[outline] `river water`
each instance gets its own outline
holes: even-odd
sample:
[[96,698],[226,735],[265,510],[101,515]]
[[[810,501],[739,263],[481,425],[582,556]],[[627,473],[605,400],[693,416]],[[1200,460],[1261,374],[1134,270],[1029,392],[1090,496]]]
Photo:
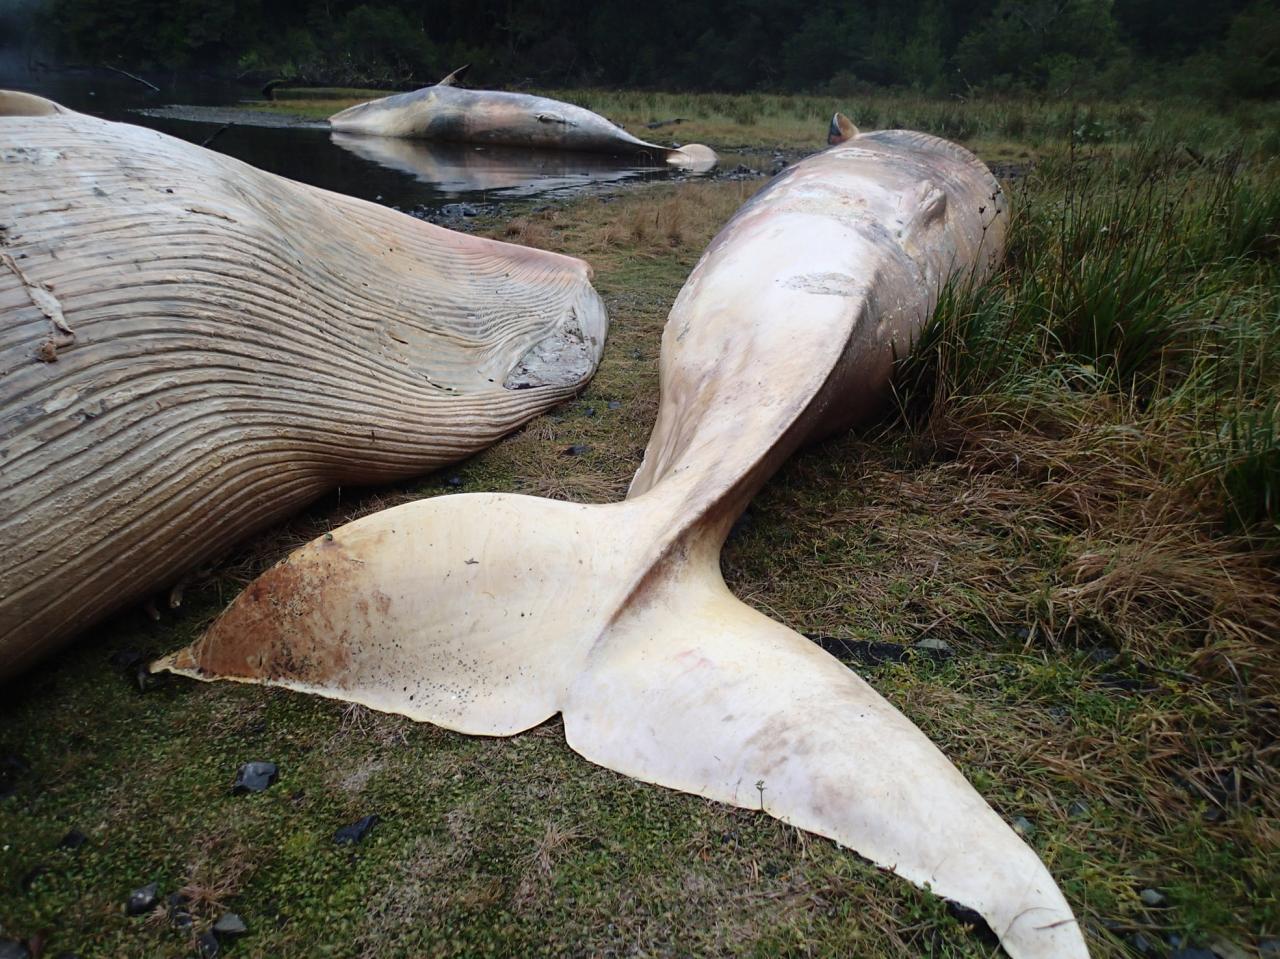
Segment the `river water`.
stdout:
[[168,81],[148,76],[162,88],[158,93],[133,80],[102,70],[29,70],[0,68],[0,88],[20,89],[47,97],[73,109],[108,119],[143,125],[213,149],[260,168],[292,179],[422,215],[454,212],[496,202],[507,205],[614,188],[621,184],[682,176],[664,167],[637,166],[635,158],[616,158],[580,153],[523,150],[345,135],[331,132],[324,123],[290,122],[242,109],[242,101],[259,96],[253,87],[176,77]]

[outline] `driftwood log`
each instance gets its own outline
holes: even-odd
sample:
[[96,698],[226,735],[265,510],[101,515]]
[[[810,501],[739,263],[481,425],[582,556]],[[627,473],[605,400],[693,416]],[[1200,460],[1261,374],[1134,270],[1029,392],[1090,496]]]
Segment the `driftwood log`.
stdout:
[[13,673],[111,612],[168,585],[188,570],[337,485],[386,481],[428,470],[475,452],[579,388],[596,369],[607,320],[586,264],[575,259],[454,233],[379,206],[299,184],[154,131],[84,116],[32,95],[0,92],[0,677]]

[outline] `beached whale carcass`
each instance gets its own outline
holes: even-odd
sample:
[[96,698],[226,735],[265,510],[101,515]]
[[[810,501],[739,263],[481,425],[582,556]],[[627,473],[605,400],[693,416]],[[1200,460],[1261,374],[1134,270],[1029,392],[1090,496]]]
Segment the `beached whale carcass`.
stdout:
[[328,118],[333,130],[344,133],[411,138],[540,149],[570,150],[643,157],[681,169],[703,172],[714,168],[718,159],[712,149],[696,143],[673,149],[641,140],[605,118],[582,107],[544,97],[521,93],[464,89],[453,84],[457,71],[436,85],[351,106]]
[[455,233],[369,203],[299,184],[152,130],[92,118],[24,93],[0,93],[0,678],[13,673],[110,612],[170,584],[194,566],[336,485],[391,480],[464,458],[578,389],[593,372],[603,347],[606,317],[585,262],[557,255]]
[[779,465],[801,444],[867,418],[883,400],[895,358],[909,349],[946,284],[986,277],[1002,252],[1007,216],[999,185],[982,163],[958,146],[917,132],[848,132],[848,140],[789,169],[753,198],[716,237],[678,295],[662,337],[660,410],[644,459],[625,502],[584,506],[513,495],[462,495],[420,501],[362,518],[295,552],[249,587],[199,641],[155,665],[193,676],[261,682],[351,701],[473,734],[513,735],[561,712],[569,745],[588,759],[643,780],[769,813],[793,825],[834,839],[909,880],[981,913],[1014,959],[1084,959],[1088,949],[1070,908],[1042,862],[924,735],[856,674],[810,641],[731,596],[719,572],[720,549],[736,517]]

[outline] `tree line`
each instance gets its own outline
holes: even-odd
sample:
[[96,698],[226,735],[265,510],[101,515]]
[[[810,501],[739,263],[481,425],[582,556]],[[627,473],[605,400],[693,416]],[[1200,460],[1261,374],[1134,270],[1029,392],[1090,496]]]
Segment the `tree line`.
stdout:
[[724,91],[781,90],[850,94],[867,87],[909,87],[932,93],[1032,91],[1066,95],[1116,95],[1131,91],[1267,98],[1280,95],[1280,0],[800,0],[594,0],[541,0],[536,4],[509,0],[24,0],[7,15],[30,42],[64,58],[139,68],[198,69],[258,77],[292,77],[330,84],[410,87],[433,81],[462,63],[473,63],[472,77],[485,85],[606,86]]

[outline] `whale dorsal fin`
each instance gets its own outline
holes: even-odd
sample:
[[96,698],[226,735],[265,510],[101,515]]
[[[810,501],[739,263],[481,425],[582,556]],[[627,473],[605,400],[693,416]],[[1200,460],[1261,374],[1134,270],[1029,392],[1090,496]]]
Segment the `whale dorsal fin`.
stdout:
[[829,125],[827,141],[829,145],[835,145],[846,141],[858,135],[859,129],[843,114],[837,111],[833,116]]
[[466,73],[470,68],[471,64],[464,64],[437,82],[436,86],[457,86]]

